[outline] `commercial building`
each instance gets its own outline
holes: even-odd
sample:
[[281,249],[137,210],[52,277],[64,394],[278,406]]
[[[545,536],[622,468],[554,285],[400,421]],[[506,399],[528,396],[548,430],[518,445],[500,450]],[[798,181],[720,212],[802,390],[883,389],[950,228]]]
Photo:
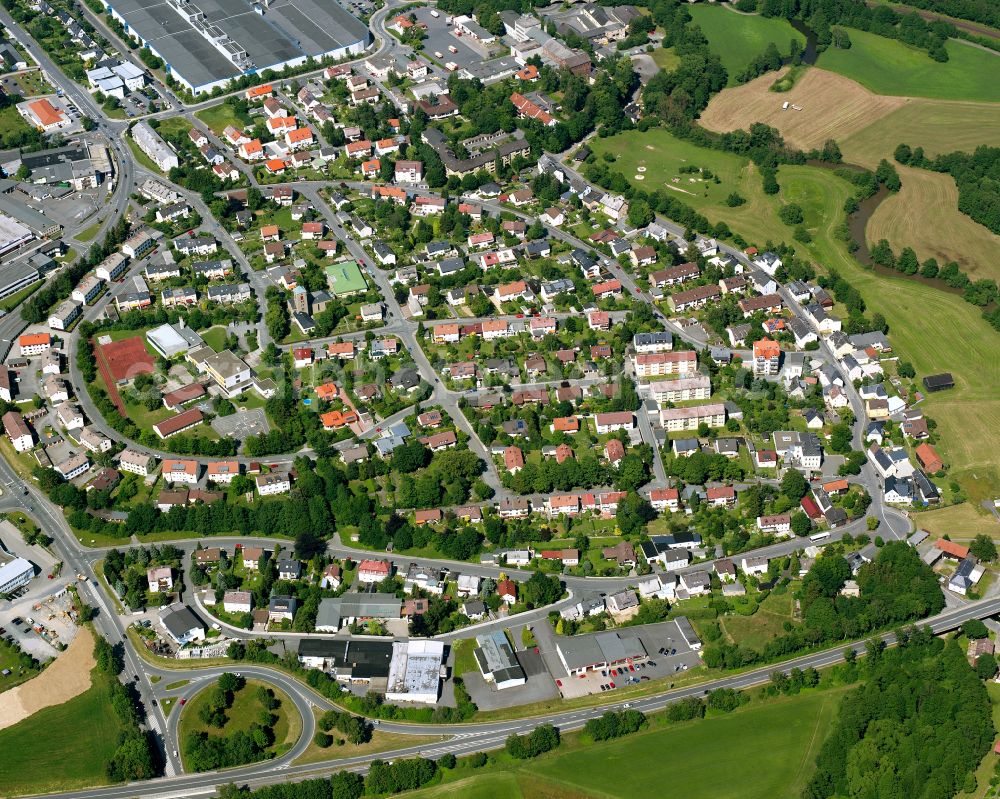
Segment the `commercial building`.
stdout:
[[443,675],[444,649],[444,642],[426,639],[412,639],[407,641],[395,641],[392,646],[392,655],[385,694],[386,701],[435,704],[438,699],[440,681]]
[[336,633],[343,625],[349,625],[359,620],[376,619],[400,619],[402,603],[394,594],[378,593],[346,593],[339,597],[322,599],[317,613],[316,626],[317,632]]
[[320,669],[329,673],[342,683],[364,685],[373,690],[384,689],[387,684],[393,653],[393,643],[389,640],[364,640],[352,638],[308,638],[298,640],[298,661],[307,667]]
[[561,662],[571,676],[583,675],[588,671],[647,660],[648,655],[640,639],[635,637],[623,637],[617,632],[601,632],[591,634],[568,637],[564,636],[556,636],[556,650]]
[[106,9],[124,26],[127,32],[165,62],[167,73],[193,94],[201,94],[226,85],[234,78],[301,66],[309,59],[331,58],[336,60],[363,52],[372,39],[367,26],[337,3],[330,0],[276,0],[259,4],[244,0],[199,0],[197,5],[185,0],[154,4],[138,0],[105,0]]
[[493,632],[476,636],[477,645],[473,653],[485,681],[493,684],[499,690],[525,684],[528,679],[516,656],[515,651],[503,630],[497,630]]
[[18,557],[0,566],[0,594],[8,594],[29,584],[34,575],[34,567],[28,560]]

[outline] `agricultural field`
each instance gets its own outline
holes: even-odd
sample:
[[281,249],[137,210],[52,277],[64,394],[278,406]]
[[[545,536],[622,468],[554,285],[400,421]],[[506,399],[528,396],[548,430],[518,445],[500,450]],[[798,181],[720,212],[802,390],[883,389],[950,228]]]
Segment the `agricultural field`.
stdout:
[[693,21],[699,25],[709,41],[711,49],[719,55],[728,73],[730,85],[736,85],[736,76],[745,69],[752,60],[763,54],[769,43],[774,43],[782,55],[788,55],[793,38],[803,46],[806,38],[797,31],[784,19],[739,14],[717,5],[699,4],[689,8]]
[[881,157],[889,157],[897,144],[904,142],[914,147],[921,146],[929,156],[957,150],[969,152],[975,149],[978,145],[1000,141],[1000,95],[997,103],[956,102],[920,99],[912,99],[896,110],[878,119],[872,120],[870,125],[849,136],[838,131],[836,138],[840,144],[846,160],[874,168]]
[[921,261],[933,256],[941,263],[955,260],[972,279],[986,278],[1000,280],[1000,266],[995,255],[1000,249],[1000,237],[958,210],[958,190],[951,175],[897,165],[902,182],[901,190],[881,203],[868,222],[865,235],[871,243],[887,238],[896,252],[909,245]]
[[917,528],[925,529],[934,534],[941,535],[948,534],[953,541],[971,541],[976,535],[986,534],[1000,540],[1000,521],[982,507],[971,502],[966,502],[961,504],[915,514],[911,518]]
[[[824,69],[807,68],[791,90],[780,93],[770,91],[771,85],[789,70],[784,69],[765,74],[741,86],[727,88],[711,99],[699,122],[707,129],[719,132],[749,128],[753,122],[763,122],[779,130],[788,143],[800,149],[807,150],[820,147],[830,138],[841,142],[847,137],[862,131],[885,116],[890,116],[910,102],[907,98],[877,95],[852,80]],[[781,110],[785,101],[790,104],[789,110]],[[880,149],[884,149],[885,143],[882,139]],[[803,110],[794,110],[792,104]]]
[[[420,799],[445,796],[499,799],[618,799],[661,799],[668,783],[670,796],[711,796],[717,799],[797,799],[813,770],[814,761],[846,688],[837,688],[753,704],[733,713],[666,727],[659,726],[622,739],[593,746],[583,745],[577,736],[569,736],[556,752],[525,763],[510,763],[500,754],[498,768],[477,774],[461,768],[452,783],[447,773],[444,783],[405,796]],[[728,752],[732,768],[718,769],[719,752]],[[627,762],[627,770],[617,767]]]
[[88,690],[76,697],[37,712],[17,724],[0,731],[0,748],[5,754],[0,760],[0,781],[5,796],[10,796],[79,789],[106,783],[105,767],[116,750],[121,727],[111,705],[107,681],[101,678]]
[[878,94],[955,100],[1000,101],[1000,87],[995,79],[998,55],[960,42],[949,41],[946,46],[950,61],[941,64],[931,59],[926,51],[911,47],[898,41],[853,29],[848,30],[852,43],[851,49],[829,48],[819,56],[816,65],[855,80]]

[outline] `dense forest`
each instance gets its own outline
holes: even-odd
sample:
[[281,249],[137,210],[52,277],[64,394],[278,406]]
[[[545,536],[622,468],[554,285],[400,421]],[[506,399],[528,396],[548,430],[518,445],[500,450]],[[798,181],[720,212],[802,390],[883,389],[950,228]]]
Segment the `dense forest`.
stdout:
[[775,661],[805,649],[844,640],[855,640],[877,630],[921,619],[939,612],[945,604],[936,575],[905,542],[891,542],[882,547],[873,561],[863,566],[855,578],[860,588],[860,597],[841,596],[839,592],[852,573],[845,559],[836,553],[820,557],[806,576],[798,593],[803,623],[769,642],[760,650],[719,641],[705,646],[704,661],[710,667],[737,668],[755,663]]
[[899,0],[900,4],[924,10],[932,11],[953,17],[983,23],[1000,29],[1000,5],[993,0]]
[[843,699],[835,725],[817,757],[816,771],[803,793],[803,799],[825,799],[829,797],[945,799],[961,791],[976,791],[975,769],[988,750],[995,734],[987,690],[955,642],[938,639],[927,628],[904,633],[899,646],[887,651],[877,644],[869,646],[868,657],[859,662],[866,681]]
[[896,148],[895,157],[900,163],[948,174],[955,180],[959,193],[958,209],[996,234],[1000,234],[1000,147],[979,146],[972,154],[958,151],[939,155],[934,158],[928,158],[920,147],[911,150],[909,146],[902,144]]

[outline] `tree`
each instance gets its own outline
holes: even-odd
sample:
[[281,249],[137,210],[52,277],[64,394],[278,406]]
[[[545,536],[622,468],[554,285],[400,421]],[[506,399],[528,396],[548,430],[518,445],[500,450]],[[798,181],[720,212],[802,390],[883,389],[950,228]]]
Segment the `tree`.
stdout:
[[978,657],[975,664],[976,672],[980,679],[985,680],[991,679],[996,675],[998,667],[995,656],[987,653]]
[[988,627],[979,619],[969,619],[962,623],[962,632],[968,639],[980,639],[987,638],[989,634]]
[[993,540],[985,534],[978,534],[969,547],[969,552],[981,561],[991,562],[997,559],[997,549]]
[[803,536],[809,533],[812,527],[812,524],[808,516],[803,511],[798,511],[792,515],[791,522],[791,530],[798,536]]
[[798,471],[794,469],[787,469],[782,479],[780,485],[780,492],[794,502],[797,502],[805,496],[809,488],[808,483],[804,476]]

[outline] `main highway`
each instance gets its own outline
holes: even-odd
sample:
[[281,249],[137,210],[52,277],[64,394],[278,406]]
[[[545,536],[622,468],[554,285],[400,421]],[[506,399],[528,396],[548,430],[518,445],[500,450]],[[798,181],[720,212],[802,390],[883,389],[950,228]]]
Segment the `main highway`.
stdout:
[[[575,708],[509,721],[466,724],[408,724],[381,722],[379,729],[389,732],[423,736],[443,735],[446,740],[367,755],[331,760],[327,762],[303,765],[292,764],[308,743],[313,726],[311,708],[328,709],[334,707],[327,700],[278,670],[256,666],[234,666],[227,670],[239,670],[242,675],[264,679],[290,694],[305,720],[302,738],[297,746],[281,758],[227,771],[158,778],[144,782],[48,795],[74,799],[128,799],[139,796],[150,799],[203,796],[212,795],[219,784],[233,782],[255,786],[324,774],[343,769],[364,772],[373,759],[391,760],[410,756],[439,757],[449,752],[459,755],[499,748],[511,733],[523,734],[544,723],[551,723],[563,732],[574,730],[610,709],[621,709],[621,701],[583,708]],[[775,671],[789,672],[793,668],[826,668],[842,661],[847,649],[863,655],[867,646],[867,640],[860,640],[815,652],[782,662],[632,700],[629,706],[647,713],[655,712],[680,699],[703,696],[709,691],[721,688],[743,690],[766,683]],[[965,620],[988,617],[1000,612],[1000,597],[952,607],[921,623],[937,634],[956,630]],[[164,679],[175,678],[180,674],[194,682],[179,696],[191,696],[209,680],[226,670],[220,667],[200,669],[159,671],[147,666],[150,672]],[[887,645],[894,641],[893,633],[878,636]],[[172,722],[167,736],[174,736],[176,722]]]

